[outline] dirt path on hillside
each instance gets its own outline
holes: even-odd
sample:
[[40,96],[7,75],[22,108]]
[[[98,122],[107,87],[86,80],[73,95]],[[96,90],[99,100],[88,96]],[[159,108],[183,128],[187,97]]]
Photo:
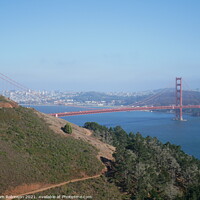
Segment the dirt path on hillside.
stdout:
[[[11,191],[7,194],[3,195],[6,196],[8,197],[4,200],[11,200],[17,198],[21,197],[19,196],[31,195],[29,194],[34,194],[45,191],[51,189],[58,187],[60,187],[67,184],[77,182],[91,179],[98,178],[103,174],[101,173],[93,176],[87,177],[86,177],[75,179],[73,179],[69,181],[64,182],[57,184],[52,185],[40,188],[40,189],[33,190],[35,189],[33,189],[24,193],[18,194],[12,194],[11,196]],[[104,171],[105,173],[105,168]]]

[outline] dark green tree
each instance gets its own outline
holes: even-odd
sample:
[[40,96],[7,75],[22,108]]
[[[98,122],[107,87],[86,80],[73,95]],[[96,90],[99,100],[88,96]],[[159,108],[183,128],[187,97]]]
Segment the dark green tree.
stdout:
[[72,127],[68,122],[62,129],[65,133],[72,134]]

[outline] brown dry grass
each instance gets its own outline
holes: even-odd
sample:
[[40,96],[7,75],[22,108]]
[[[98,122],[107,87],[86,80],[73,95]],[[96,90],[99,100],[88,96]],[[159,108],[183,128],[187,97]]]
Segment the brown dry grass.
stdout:
[[[116,148],[108,144],[102,142],[98,139],[92,136],[92,132],[91,131],[84,128],[78,126],[67,121],[63,119],[58,118],[42,113],[35,111],[38,115],[40,118],[44,119],[51,129],[56,133],[62,135],[60,136],[69,137],[73,137],[77,139],[81,139],[81,140],[85,141],[94,146],[99,150],[98,156],[99,160],[101,156],[110,160],[113,160],[113,156],[112,155]],[[71,135],[67,134],[62,131],[61,127],[63,127],[66,123],[70,123],[73,129],[73,131]]]
[[15,102],[8,98],[4,97],[0,95],[0,108],[12,108],[19,107],[19,105]]
[[52,186],[54,184],[50,185],[52,184],[35,183],[33,184],[28,184],[30,185],[25,184],[18,186],[13,189],[12,189],[5,191],[4,195],[20,195],[25,193],[30,192],[41,189],[42,188],[44,188]]
[[0,108],[10,108],[19,107],[18,104],[11,102],[0,102]]

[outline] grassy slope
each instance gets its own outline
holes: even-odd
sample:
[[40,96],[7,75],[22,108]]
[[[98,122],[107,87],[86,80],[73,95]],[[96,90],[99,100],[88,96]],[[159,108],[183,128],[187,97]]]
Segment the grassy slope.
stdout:
[[38,182],[47,183],[55,183],[65,181],[71,179],[80,177],[84,174],[90,176],[99,173],[103,167],[99,160],[96,158],[97,150],[87,143],[80,140],[77,140],[71,137],[61,137],[50,130],[47,124],[41,119],[30,109],[20,107],[18,108],[1,108],[0,111],[0,175],[0,194],[10,187],[14,187],[26,183],[26,184]]

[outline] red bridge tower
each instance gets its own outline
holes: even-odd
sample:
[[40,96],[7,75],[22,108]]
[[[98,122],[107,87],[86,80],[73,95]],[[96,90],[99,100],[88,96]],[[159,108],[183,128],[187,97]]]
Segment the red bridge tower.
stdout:
[[176,106],[177,106],[180,108],[176,110],[176,120],[178,120],[182,121],[183,120],[182,113],[182,78],[176,78]]

